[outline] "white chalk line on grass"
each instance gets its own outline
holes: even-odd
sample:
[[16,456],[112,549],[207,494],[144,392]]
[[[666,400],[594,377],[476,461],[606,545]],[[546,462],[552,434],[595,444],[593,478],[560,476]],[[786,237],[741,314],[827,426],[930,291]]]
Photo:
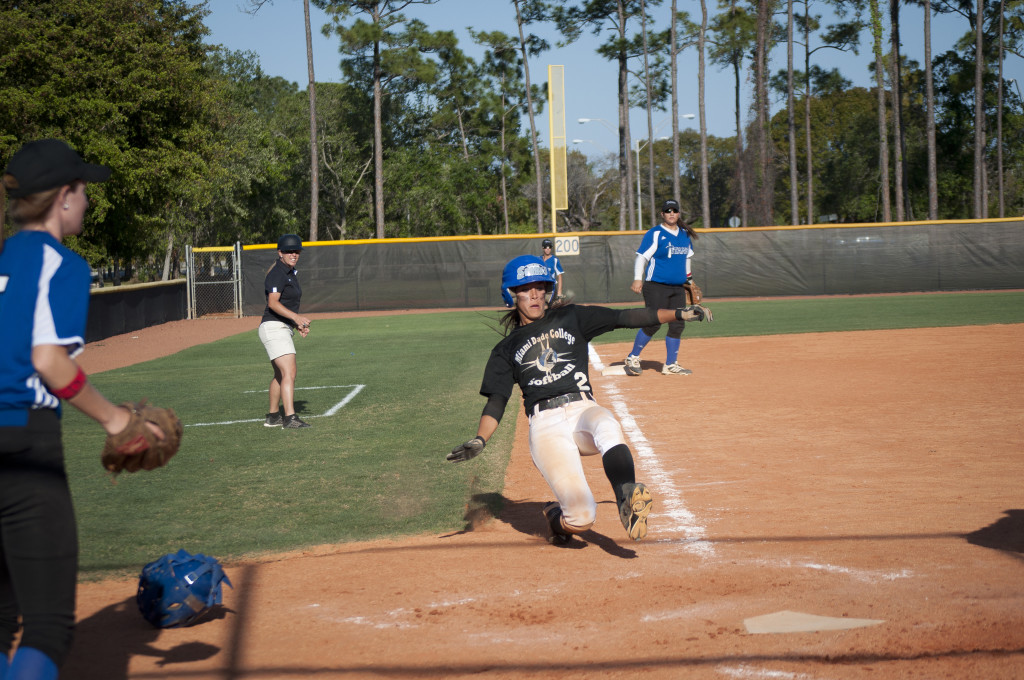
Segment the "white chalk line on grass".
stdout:
[[[617,385],[609,380],[604,389],[612,408],[626,435],[633,444],[634,450],[645,471],[645,483],[649,483],[655,494],[659,534],[672,533],[683,534],[683,546],[689,551],[708,558],[714,555],[714,547],[704,539],[707,531],[698,521],[695,515],[685,507],[681,493],[675,484],[671,475],[663,466],[656,453],[639,427]],[[588,350],[591,364],[595,370],[602,371],[605,367],[594,346],[590,343]]]
[[[347,405],[365,386],[364,384],[355,384],[353,385],[341,385],[306,387],[296,387],[295,391],[304,390],[337,389],[351,388],[348,394],[340,401],[323,413],[318,415],[303,415],[304,418],[315,418],[332,416]],[[194,427],[228,425],[258,422],[263,422],[265,418],[256,418],[204,423],[198,423],[185,425],[185,427]],[[267,393],[269,390],[252,390],[248,391],[244,391],[243,394],[262,393]]]

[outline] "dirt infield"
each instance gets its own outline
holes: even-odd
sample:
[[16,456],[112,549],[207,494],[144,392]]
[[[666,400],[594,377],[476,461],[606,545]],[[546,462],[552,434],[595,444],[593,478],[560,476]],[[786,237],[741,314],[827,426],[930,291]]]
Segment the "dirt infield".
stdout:
[[[656,501],[648,540],[634,544],[625,537],[598,459],[584,460],[600,504],[596,527],[566,548],[547,545],[540,509],[550,494],[531,464],[521,426],[504,490],[508,509],[497,519],[475,522],[478,500],[467,499],[467,530],[444,535],[334,546],[226,566],[235,588],[225,590],[225,609],[190,629],[156,631],[143,621],[134,606],[134,579],[80,585],[78,641],[61,678],[82,679],[462,678],[749,678],[753,679],[946,678],[1024,678],[1024,325],[683,340],[682,355],[693,376],[660,376],[663,343],[651,343],[640,379],[592,373],[600,401],[617,411],[638,455],[638,477],[652,488]],[[104,370],[257,327],[257,319],[173,323],[90,345],[81,360],[87,371]],[[752,618],[783,612],[814,615],[813,632],[751,633]],[[628,346],[598,346],[603,364],[620,363]],[[863,619],[866,627],[824,630]]]

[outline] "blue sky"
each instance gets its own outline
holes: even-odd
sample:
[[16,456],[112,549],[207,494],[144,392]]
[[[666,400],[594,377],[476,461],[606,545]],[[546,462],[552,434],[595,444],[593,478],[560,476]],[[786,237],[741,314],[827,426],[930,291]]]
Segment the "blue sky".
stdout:
[[[563,48],[555,48],[530,61],[531,79],[536,83],[546,83],[548,64],[565,66],[566,116],[567,135],[571,146],[595,158],[617,150],[616,66],[594,52],[601,39],[586,34],[579,42]],[[210,42],[235,50],[255,52],[265,73],[286,78],[303,86],[308,82],[302,0],[273,0],[253,15],[243,12],[244,0],[209,0],[210,14],[205,21],[211,30]],[[517,35],[514,9],[510,0],[442,0],[432,5],[411,4],[404,14],[423,20],[432,30],[455,30],[462,50],[479,61],[483,51],[471,39],[465,27]],[[735,130],[733,75],[709,65],[706,80],[705,111],[708,133],[719,136],[731,136]],[[310,6],[313,31],[315,76],[319,82],[338,82],[341,77],[336,38],[324,37],[319,29],[328,21],[324,12]],[[832,50],[821,50],[815,55],[817,63],[826,68],[836,67],[856,85],[869,86],[870,38],[864,35],[859,55],[844,55]],[[681,54],[679,68],[680,115],[697,112],[697,57],[694,49]],[[923,62],[923,15],[920,8],[904,6],[901,13],[903,52],[912,59]],[[969,28],[962,17],[934,17],[932,23],[932,54],[946,50]],[[646,112],[634,108],[630,113],[632,139],[647,139]],[[669,134],[671,119],[669,112],[654,111],[655,139]],[[1019,59],[1011,56],[1006,63],[1007,77],[1024,80],[1024,67]],[[679,0],[678,9],[699,18],[700,6],[696,0]],[[785,68],[785,47],[772,54],[771,71]],[[532,29],[555,46],[558,38],[552,28],[539,26]],[[667,25],[670,4],[668,0],[652,12]],[[540,119],[538,132],[547,143],[547,115]],[[699,121],[680,119],[680,128],[699,129]],[[606,122],[577,123],[580,117],[602,119]],[[744,86],[744,108],[749,104],[749,86]],[[587,140],[574,145],[572,139]],[[777,102],[773,111],[785,104]]]

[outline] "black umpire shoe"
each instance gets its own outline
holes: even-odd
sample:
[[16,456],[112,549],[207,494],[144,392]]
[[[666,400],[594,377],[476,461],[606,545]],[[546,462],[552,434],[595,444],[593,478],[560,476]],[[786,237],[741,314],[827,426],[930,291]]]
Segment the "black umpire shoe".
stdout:
[[283,419],[282,415],[279,410],[278,412],[270,413],[267,414],[264,424],[265,427],[281,427],[283,423]]
[[310,427],[310,425],[299,418],[297,414],[283,416],[283,429],[294,429]]

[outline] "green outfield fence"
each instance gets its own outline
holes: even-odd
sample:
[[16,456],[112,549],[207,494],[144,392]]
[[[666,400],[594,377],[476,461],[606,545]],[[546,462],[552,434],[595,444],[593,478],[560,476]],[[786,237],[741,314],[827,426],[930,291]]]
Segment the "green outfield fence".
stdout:
[[[764,297],[1024,288],[1024,218],[978,221],[928,222],[700,230],[692,269],[707,297]],[[307,243],[298,266],[303,290],[303,312],[324,312],[421,308],[502,307],[498,281],[503,264],[516,255],[541,253],[540,240],[552,234],[452,237],[317,242]],[[582,303],[608,303],[638,300],[629,288],[641,232],[578,232],[555,234],[556,248],[566,270],[563,290]],[[275,244],[243,246],[241,250],[241,314],[260,315],[265,305],[263,286],[265,275],[277,257]]]
[[[979,221],[930,222],[700,230],[693,270],[707,297],[771,297],[974,290],[1024,289],[1024,218]],[[526,253],[540,254],[540,240],[552,234],[339,241],[307,243],[299,265],[304,312],[324,312],[429,308],[502,307],[499,285],[501,268],[510,258]],[[186,280],[93,290],[87,336],[89,342],[169,321],[210,316],[261,315],[265,304],[263,285],[266,272],[277,257],[275,244],[190,249]],[[563,289],[578,301],[589,303],[635,302],[639,299],[628,289],[641,232],[580,232],[555,234],[556,248],[566,270]]]

